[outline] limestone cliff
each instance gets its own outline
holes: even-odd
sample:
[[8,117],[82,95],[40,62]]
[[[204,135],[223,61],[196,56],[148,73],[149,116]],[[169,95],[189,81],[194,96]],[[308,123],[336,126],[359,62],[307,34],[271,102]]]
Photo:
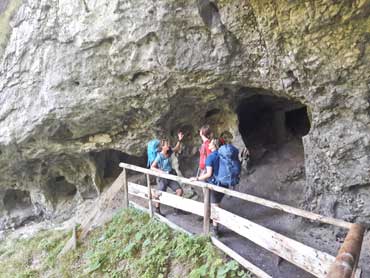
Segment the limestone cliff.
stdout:
[[[235,139],[238,146],[242,146],[243,132],[239,124],[245,103],[256,97],[273,98],[307,108],[310,125],[309,132],[303,138],[306,180],[305,197],[307,207],[332,215],[358,221],[369,221],[370,209],[370,43],[370,1],[298,1],[236,0],[230,1],[186,0],[1,0],[0,6],[0,209],[3,213],[3,226],[23,221],[24,215],[17,217],[17,211],[26,209],[30,215],[52,216],[57,209],[97,195],[104,188],[104,179],[115,176],[108,164],[122,160],[140,163],[144,158],[144,145],[150,138],[175,135],[177,129],[182,128],[189,134],[188,145],[196,145],[197,129],[205,122],[213,123],[218,133],[228,131]],[[196,154],[195,148],[189,150],[188,155]]]

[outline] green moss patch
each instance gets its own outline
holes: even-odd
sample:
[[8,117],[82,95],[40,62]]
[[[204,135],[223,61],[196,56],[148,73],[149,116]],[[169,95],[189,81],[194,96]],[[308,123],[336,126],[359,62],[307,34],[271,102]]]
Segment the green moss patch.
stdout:
[[192,237],[172,230],[167,226],[155,220],[151,219],[147,215],[136,210],[130,209],[116,215],[111,222],[104,226],[95,230],[79,245],[77,249],[68,253],[61,258],[57,259],[58,254],[71,235],[64,232],[44,232],[29,240],[7,241],[0,244],[0,277],[97,277],[166,278],[181,278],[185,277],[196,278],[208,277],[223,278],[252,277],[246,272],[234,261],[229,261],[212,245],[207,237]]

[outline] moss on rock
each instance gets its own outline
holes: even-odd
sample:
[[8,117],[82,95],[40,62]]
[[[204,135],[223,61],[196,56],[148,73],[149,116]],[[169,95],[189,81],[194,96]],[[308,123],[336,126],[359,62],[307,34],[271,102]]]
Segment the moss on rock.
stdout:
[[18,9],[20,6],[22,2],[22,0],[10,0],[7,4],[5,0],[5,8],[2,12],[0,8],[0,57],[2,57],[2,55],[5,49],[9,36],[11,29],[9,24],[12,17]]

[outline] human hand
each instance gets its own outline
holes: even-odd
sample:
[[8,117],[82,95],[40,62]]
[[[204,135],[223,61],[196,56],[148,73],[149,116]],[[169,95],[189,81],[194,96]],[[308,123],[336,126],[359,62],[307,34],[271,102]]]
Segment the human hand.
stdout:
[[197,181],[197,177],[192,177],[191,176],[190,181]]
[[184,135],[185,134],[181,131],[179,131],[178,134],[178,140],[181,141],[183,139]]

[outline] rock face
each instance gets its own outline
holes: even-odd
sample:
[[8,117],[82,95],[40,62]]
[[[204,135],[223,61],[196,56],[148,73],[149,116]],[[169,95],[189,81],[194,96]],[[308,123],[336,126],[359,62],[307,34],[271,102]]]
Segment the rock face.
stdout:
[[[10,196],[18,205],[10,205],[7,197],[0,198],[0,209],[3,213],[2,219],[15,219],[17,215],[16,207],[26,207],[36,215],[53,216],[59,211],[69,209],[76,202],[97,196],[118,170],[115,162],[122,160],[143,165],[145,158],[145,143],[154,137],[172,137],[180,127],[188,134],[187,140],[189,147],[198,145],[197,130],[205,122],[212,123],[217,134],[227,131],[239,147],[243,146],[244,131],[240,124],[250,99],[271,107],[268,98],[291,104],[280,106],[275,104],[276,126],[283,122],[278,115],[296,107],[306,107],[310,124],[309,133],[303,137],[306,182],[305,193],[305,206],[328,215],[369,223],[370,207],[370,1],[241,1],[112,0],[1,0],[0,8],[0,196]],[[196,148],[189,148],[185,156],[190,157],[196,153]]]

